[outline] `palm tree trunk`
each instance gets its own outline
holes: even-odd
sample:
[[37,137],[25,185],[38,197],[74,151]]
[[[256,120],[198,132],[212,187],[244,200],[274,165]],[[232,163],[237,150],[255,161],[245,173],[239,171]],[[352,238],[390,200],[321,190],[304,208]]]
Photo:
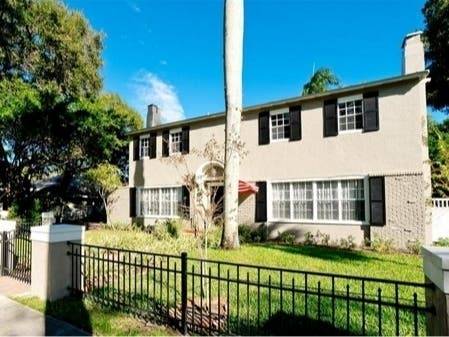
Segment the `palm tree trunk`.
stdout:
[[240,127],[242,104],[242,69],[243,47],[243,0],[225,0],[224,27],[224,64],[226,119],[225,142],[225,186],[224,209],[224,225],[221,245],[225,248],[239,248],[238,227],[238,190],[239,168],[239,154],[238,147],[240,143]]

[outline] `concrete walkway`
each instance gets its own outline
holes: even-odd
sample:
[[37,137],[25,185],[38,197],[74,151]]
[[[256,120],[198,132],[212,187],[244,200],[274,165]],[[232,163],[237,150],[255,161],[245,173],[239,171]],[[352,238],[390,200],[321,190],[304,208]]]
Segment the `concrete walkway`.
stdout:
[[27,295],[30,289],[29,285],[23,283],[6,277],[0,277],[0,336],[88,336],[89,334],[67,323],[42,314],[42,313],[20,304],[6,297],[5,295],[12,296],[23,295]]

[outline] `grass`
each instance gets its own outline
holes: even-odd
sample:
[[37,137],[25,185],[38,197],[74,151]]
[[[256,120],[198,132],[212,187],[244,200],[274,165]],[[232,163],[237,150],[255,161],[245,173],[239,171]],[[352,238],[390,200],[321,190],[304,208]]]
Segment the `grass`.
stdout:
[[[214,276],[210,282],[207,277],[189,277],[188,298],[200,298],[201,285],[205,286],[210,299],[217,299],[229,292],[229,328],[239,333],[264,334],[285,334],[289,332],[273,329],[280,326],[316,334],[318,325],[329,330],[320,330],[321,334],[362,334],[361,323],[363,316],[366,322],[366,333],[376,335],[379,309],[376,305],[379,283],[366,283],[366,296],[374,300],[363,309],[358,301],[351,301],[351,312],[347,315],[347,301],[342,299],[332,302],[330,297],[316,295],[319,287],[323,294],[331,288],[331,277],[309,276],[306,287],[303,273],[286,272],[280,277],[278,272],[262,271],[259,276],[256,268],[237,268],[226,264],[226,262],[329,273],[361,276],[423,283],[422,257],[405,254],[386,254],[367,251],[354,251],[325,247],[288,245],[266,243],[242,245],[241,249],[234,251],[209,249],[209,260],[224,261],[220,264],[208,262],[205,267],[206,274]],[[171,307],[179,303],[179,283],[173,275],[165,271],[167,267],[173,268],[174,261],[149,257],[149,267],[137,268],[125,263],[120,265],[116,263],[115,271],[106,263],[108,277],[102,276],[106,284],[89,293],[94,298],[110,297],[125,304],[125,308],[137,307],[145,311],[168,302]],[[86,243],[104,246],[166,254],[179,255],[183,251],[187,251],[190,257],[200,257],[198,246],[193,238],[182,236],[179,240],[168,239],[161,241],[149,234],[136,231],[119,231],[102,230],[86,232]],[[393,322],[396,316],[394,309],[386,307],[382,309],[383,334],[395,334]],[[361,282],[343,280],[335,280],[335,292],[344,293],[348,284],[354,297],[361,296]],[[400,335],[413,335],[413,316],[405,310],[400,313]],[[87,272],[93,283],[98,282],[98,267],[105,268],[100,253],[94,251],[95,257],[88,260],[93,270]],[[421,301],[424,297],[424,290],[404,286],[399,295],[410,303],[415,291]],[[394,299],[394,287],[382,284],[382,300]],[[308,289],[308,296],[301,292],[279,291],[278,284],[297,289]],[[217,272],[225,279],[228,269],[231,281],[228,289],[225,281],[217,282]],[[198,273],[200,266],[198,261],[190,260],[188,269]],[[116,261],[132,261],[139,256],[116,256]],[[418,318],[420,328],[419,334],[424,333],[425,318],[421,314]],[[331,322],[335,314],[335,328],[318,321]],[[250,283],[259,280],[264,286],[260,288]],[[150,267],[156,265],[156,269]]]
[[[265,243],[263,244],[243,244],[239,250],[231,251],[213,248],[208,250],[208,259],[247,264],[332,273],[346,274],[416,282],[423,282],[424,278],[422,256],[399,253],[379,253],[368,251],[347,250],[327,247],[291,245],[285,245],[273,243]],[[178,239],[168,239],[164,241],[159,240],[150,234],[139,231],[96,230],[86,232],[85,243],[120,249],[126,249],[163,254],[178,255],[185,251],[192,257],[200,257],[200,252],[194,238],[182,236]]]
[[57,319],[67,322],[93,335],[100,336],[165,336],[178,335],[173,330],[160,326],[148,326],[143,322],[125,313],[106,307],[98,305],[91,301],[71,298],[68,298],[52,302],[45,302],[36,297],[15,297],[14,300],[18,302]]

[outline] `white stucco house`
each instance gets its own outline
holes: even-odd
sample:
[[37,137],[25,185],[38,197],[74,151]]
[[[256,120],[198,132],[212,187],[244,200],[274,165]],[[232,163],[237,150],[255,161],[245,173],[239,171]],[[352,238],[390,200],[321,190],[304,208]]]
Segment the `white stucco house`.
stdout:
[[[328,91],[324,93],[283,99],[244,108],[242,113],[241,138],[249,154],[241,161],[240,178],[246,187],[255,186],[254,191],[241,193],[239,200],[239,221],[243,224],[264,224],[272,237],[288,230],[300,239],[307,232],[321,231],[336,239],[352,235],[358,243],[375,235],[393,239],[398,246],[403,247],[410,241],[431,242],[431,221],[430,206],[431,190],[427,143],[426,83],[429,75],[424,66],[424,53],[420,31],[406,36],[403,43],[403,72],[397,76]],[[149,226],[158,219],[181,216],[181,204],[190,205],[194,199],[188,193],[176,168],[165,165],[159,158],[174,155],[182,155],[201,177],[202,183],[207,184],[210,169],[221,171],[224,164],[204,162],[190,153],[193,148],[201,148],[213,136],[224,143],[225,114],[221,113],[164,124],[159,123],[160,113],[155,105],[149,105],[147,128],[131,132],[129,167],[129,220]]]

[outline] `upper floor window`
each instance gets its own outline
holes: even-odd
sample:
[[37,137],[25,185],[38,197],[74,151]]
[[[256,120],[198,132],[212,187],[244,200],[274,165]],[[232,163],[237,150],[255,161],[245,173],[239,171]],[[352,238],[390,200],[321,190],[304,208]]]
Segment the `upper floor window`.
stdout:
[[356,96],[346,97],[338,99],[338,115],[339,131],[355,130],[359,130],[363,129],[363,98],[361,94]]
[[290,139],[290,115],[289,111],[281,110],[274,110],[270,112],[271,132],[271,140],[273,141],[286,139]]
[[182,151],[182,130],[180,129],[173,129],[175,130],[170,130],[170,137],[169,139],[170,145],[169,144],[170,154],[181,153]]
[[133,160],[138,160],[144,158],[156,158],[156,138],[157,136],[155,132],[152,133],[135,137],[134,141],[134,155]]
[[327,100],[323,103],[323,133],[324,137],[331,137],[336,136],[341,132],[343,133],[352,130],[361,130],[364,132],[379,131],[380,118],[379,117],[379,92],[367,92],[367,93]]
[[140,158],[150,157],[150,136],[140,137]]
[[190,136],[189,137],[190,130],[190,126],[185,126],[185,127],[168,130],[164,130],[162,133],[162,156],[166,157],[170,155],[180,153],[185,154],[189,153],[190,141],[189,142]]

